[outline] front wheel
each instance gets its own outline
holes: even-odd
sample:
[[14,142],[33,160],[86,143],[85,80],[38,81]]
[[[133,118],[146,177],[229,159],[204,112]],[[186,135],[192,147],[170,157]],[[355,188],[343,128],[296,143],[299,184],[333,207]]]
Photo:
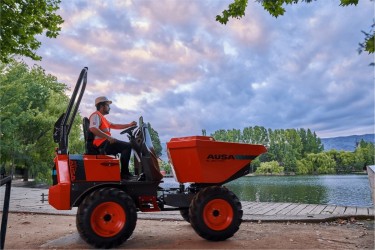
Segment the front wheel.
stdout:
[[128,239],[135,229],[137,218],[136,208],[132,199],[124,191],[114,188],[102,188],[88,195],[80,205],[77,212],[76,221],[76,226],[81,237],[88,243],[98,248],[112,248],[120,245]]
[[215,241],[222,241],[233,236],[237,232],[242,221],[242,217],[243,213],[241,204],[235,194],[223,187],[216,186],[212,186],[201,190],[193,199],[190,206],[189,211],[190,222],[194,230],[202,237],[208,240]]
[[180,210],[180,213],[183,218],[185,221],[190,223],[189,213],[189,209],[188,208]]

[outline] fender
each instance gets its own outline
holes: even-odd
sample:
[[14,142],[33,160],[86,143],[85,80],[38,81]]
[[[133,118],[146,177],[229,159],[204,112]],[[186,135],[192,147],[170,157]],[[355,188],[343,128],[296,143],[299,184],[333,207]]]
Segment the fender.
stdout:
[[71,208],[70,199],[71,185],[69,165],[69,157],[65,154],[61,155],[57,154],[54,160],[56,168],[57,181],[57,185],[51,186],[49,189],[49,193],[48,198],[49,204],[58,210],[70,210]]

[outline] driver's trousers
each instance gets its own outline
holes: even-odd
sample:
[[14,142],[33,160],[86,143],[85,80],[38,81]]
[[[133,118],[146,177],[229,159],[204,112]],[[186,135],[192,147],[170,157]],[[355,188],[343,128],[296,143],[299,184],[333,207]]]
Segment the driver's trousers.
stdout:
[[131,147],[130,143],[122,141],[117,140],[117,141],[111,144],[106,139],[106,141],[102,143],[99,147],[99,148],[103,148],[106,154],[111,155],[116,155],[119,153],[121,154],[120,158],[121,168],[121,178],[125,178],[130,175],[129,168],[129,162],[131,154]]

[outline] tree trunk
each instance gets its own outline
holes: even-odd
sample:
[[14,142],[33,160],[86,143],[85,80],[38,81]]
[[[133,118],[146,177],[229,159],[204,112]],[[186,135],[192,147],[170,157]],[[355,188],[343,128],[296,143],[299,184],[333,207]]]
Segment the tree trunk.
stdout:
[[27,168],[25,169],[23,169],[23,181],[26,182],[28,181],[29,177],[29,172]]

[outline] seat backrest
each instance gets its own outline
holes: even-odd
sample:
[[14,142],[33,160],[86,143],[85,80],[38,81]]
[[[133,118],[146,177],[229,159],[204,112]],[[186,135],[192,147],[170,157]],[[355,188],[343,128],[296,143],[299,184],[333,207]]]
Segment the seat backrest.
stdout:
[[94,147],[93,142],[95,136],[94,135],[89,129],[90,122],[88,118],[84,116],[82,126],[83,124],[83,131],[85,143],[85,154],[95,155],[100,153],[96,147]]

